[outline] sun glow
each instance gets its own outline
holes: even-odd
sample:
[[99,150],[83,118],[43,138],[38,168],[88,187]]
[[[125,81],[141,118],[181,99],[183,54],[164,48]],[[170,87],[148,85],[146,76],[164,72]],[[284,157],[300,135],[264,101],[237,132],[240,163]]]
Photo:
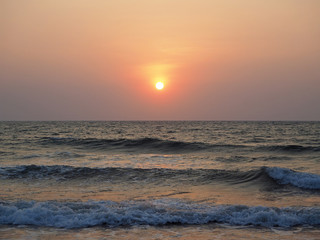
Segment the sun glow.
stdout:
[[156,87],[158,90],[162,90],[164,86],[163,82],[160,81],[156,83]]

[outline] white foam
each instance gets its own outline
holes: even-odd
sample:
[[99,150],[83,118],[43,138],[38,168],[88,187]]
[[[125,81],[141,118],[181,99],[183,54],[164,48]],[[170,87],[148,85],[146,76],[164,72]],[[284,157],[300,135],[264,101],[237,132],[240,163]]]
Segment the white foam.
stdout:
[[273,167],[271,168],[267,168],[266,170],[269,176],[277,181],[278,183],[283,184],[290,184],[297,187],[307,189],[320,189],[320,175],[308,173],[301,172],[297,172],[286,168]]
[[43,202],[25,201],[9,203],[0,203],[0,224],[27,225],[43,226],[65,228],[79,228],[104,225],[109,226],[155,225],[174,224],[204,224],[212,222],[241,226],[250,225],[268,227],[290,227],[299,225],[312,226],[320,226],[320,207],[306,208],[307,207],[295,208],[291,207],[285,208],[274,208],[258,206],[253,207],[238,205],[208,205],[182,202],[174,199],[161,199],[163,200],[122,202],[118,203],[109,201],[69,202],[59,202],[53,201]]

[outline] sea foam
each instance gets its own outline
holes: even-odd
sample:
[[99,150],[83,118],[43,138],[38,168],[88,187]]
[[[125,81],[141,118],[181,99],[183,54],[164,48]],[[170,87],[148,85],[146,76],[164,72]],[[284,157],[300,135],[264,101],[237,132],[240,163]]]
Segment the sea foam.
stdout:
[[320,189],[320,175],[310,173],[298,172],[285,168],[274,167],[270,168],[266,168],[266,171],[269,176],[275,180],[280,184],[289,184],[300,188],[317,190]]
[[161,199],[149,201],[131,201],[118,203],[110,201],[67,202],[48,201],[46,202],[24,201],[16,202],[4,202],[0,203],[0,224],[5,225],[27,225],[42,226],[64,228],[79,228],[97,226],[124,226],[147,225],[158,226],[170,224],[205,224],[213,222],[225,224],[245,226],[249,225],[267,227],[291,227],[300,225],[309,226],[320,226],[320,207],[294,207],[278,208],[259,206],[252,207],[241,205],[210,205],[186,202],[175,199]]

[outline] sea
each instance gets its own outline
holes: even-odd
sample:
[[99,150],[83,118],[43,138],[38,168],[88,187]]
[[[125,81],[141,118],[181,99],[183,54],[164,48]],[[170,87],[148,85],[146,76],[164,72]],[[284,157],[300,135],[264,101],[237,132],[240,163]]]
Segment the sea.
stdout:
[[0,122],[0,239],[191,239],[316,239],[320,239],[320,122],[190,121],[87,121],[17,122]]

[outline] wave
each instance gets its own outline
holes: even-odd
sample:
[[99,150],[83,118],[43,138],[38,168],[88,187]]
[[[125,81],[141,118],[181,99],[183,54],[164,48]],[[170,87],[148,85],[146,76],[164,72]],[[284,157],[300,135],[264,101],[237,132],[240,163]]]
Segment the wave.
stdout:
[[263,174],[263,170],[243,172],[212,169],[177,169],[155,168],[151,169],[131,168],[113,168],[115,167],[99,168],[77,167],[62,165],[53,165],[49,166],[39,165],[19,165],[21,166],[7,167],[0,167],[0,178],[5,179],[49,179],[53,178],[57,180],[79,179],[80,178],[84,179],[97,178],[100,180],[118,180],[127,182],[132,180],[135,181],[143,181],[147,180],[155,182],[156,181],[162,182],[164,180],[188,181],[199,184],[208,183],[219,179],[233,183],[238,183],[251,181],[258,178]]
[[201,142],[191,142],[167,140],[155,138],[119,139],[80,138],[44,137],[41,140],[41,144],[46,145],[57,145],[61,146],[65,145],[92,150],[112,151],[124,151],[135,152],[152,153],[156,152],[165,153],[185,153],[201,151],[207,151],[212,152],[228,150],[242,150],[276,152],[298,153],[309,152],[320,152],[320,147],[316,146],[290,145],[255,145],[225,144],[212,144]]
[[88,138],[84,139],[70,138],[48,137],[44,137],[42,140],[42,144],[66,145],[71,146],[89,149],[100,150],[114,150],[141,152],[156,152],[179,153],[200,151],[213,149],[226,148],[233,148],[246,147],[241,145],[211,145],[206,143],[200,142],[188,142],[180,141],[164,140],[156,138],[150,138],[128,139],[106,139]]
[[318,152],[320,151],[320,147],[316,146],[312,146],[294,145],[273,145],[269,146],[260,146],[256,148],[259,150],[277,152],[289,152],[294,153],[311,152]]
[[93,179],[97,179],[100,181],[119,181],[123,182],[138,181],[146,181],[160,184],[164,181],[177,181],[196,185],[209,184],[216,181],[223,181],[224,183],[237,184],[252,182],[264,185],[267,184],[292,185],[301,189],[320,190],[320,175],[295,171],[287,168],[271,167],[263,167],[259,169],[247,171],[236,171],[213,169],[173,169],[157,168],[151,169],[129,168],[111,168],[113,167],[103,168],[76,167],[61,165],[46,166],[40,165],[22,165],[11,167],[0,167],[0,178],[5,179],[50,179],[52,178],[57,180],[84,179],[88,180]]
[[201,224],[216,223],[240,226],[284,227],[288,228],[301,225],[305,226],[320,227],[320,207],[291,207],[281,208],[258,206],[230,205],[211,205],[188,202],[184,202],[177,199],[158,199],[160,200],[119,202],[105,201],[71,202],[64,202],[50,201],[42,202],[30,201],[8,202],[0,202],[0,225],[27,225],[66,228],[80,228],[98,226],[104,226],[111,227],[124,226],[147,225],[158,226],[172,224]]
[[280,184],[289,184],[299,188],[319,190],[320,188],[320,175],[308,173],[301,172],[297,172],[286,168],[273,167],[271,168],[266,168],[266,171],[270,177],[274,179]]

